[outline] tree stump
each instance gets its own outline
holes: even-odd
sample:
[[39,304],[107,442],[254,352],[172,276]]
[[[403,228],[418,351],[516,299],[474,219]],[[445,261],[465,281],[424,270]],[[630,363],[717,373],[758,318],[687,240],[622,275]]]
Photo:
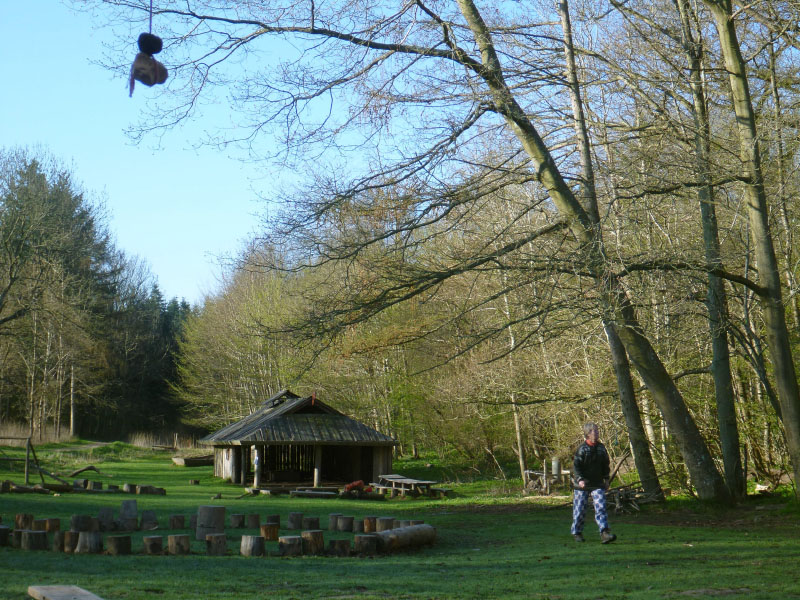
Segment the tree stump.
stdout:
[[336,556],[341,556],[345,557],[350,555],[351,551],[351,544],[350,540],[346,539],[339,539],[335,540],[330,540],[329,545],[329,554]]
[[123,492],[128,493],[135,494],[136,492],[137,486],[138,485],[129,483],[125,483],[124,485],[123,483]]
[[278,526],[279,529],[280,527],[280,515],[268,515],[265,522],[268,524],[274,524]]
[[47,533],[43,530],[23,530],[22,533],[20,546],[22,550],[46,550],[48,543]]
[[261,536],[267,541],[277,541],[279,536],[279,525],[274,523],[268,523],[260,526]]
[[143,531],[151,531],[155,530],[159,528],[158,521],[154,510],[143,510],[141,516],[140,529]]
[[86,479],[76,479],[73,483],[73,487],[75,488],[82,489],[86,489],[88,485],[88,480]]
[[88,489],[96,491],[99,491],[103,489],[103,485],[102,482],[96,481],[90,481],[89,484]]
[[7,526],[0,525],[0,547],[7,546],[9,545],[10,536],[11,532],[11,528]]
[[15,524],[14,529],[19,530],[28,530],[32,529],[34,518],[34,514],[22,513],[17,513],[15,516]]
[[200,481],[196,479],[191,479],[190,481],[189,479],[189,484],[192,485],[199,485],[200,483]]
[[104,507],[99,510],[97,518],[98,520],[100,531],[109,531],[113,529],[114,525],[114,519],[113,510],[108,507]]
[[298,556],[302,554],[302,536],[280,536],[278,542],[279,556]]
[[76,549],[80,533],[78,532],[71,530],[64,532],[64,553],[73,553]]
[[64,540],[65,532],[59,531],[54,532],[53,536],[52,551],[55,552],[64,552]]
[[343,515],[340,513],[333,513],[329,515],[328,527],[329,531],[338,531],[338,518]]
[[118,531],[127,531],[129,532],[138,530],[138,518],[126,518],[117,520],[116,524]]
[[356,533],[363,533],[364,531],[364,523],[363,519],[357,519],[353,521],[353,532]]
[[78,540],[74,552],[77,553],[98,553],[102,552],[103,546],[103,539],[100,533],[96,531],[82,531],[78,533]]
[[395,519],[392,517],[378,517],[376,520],[376,532],[381,532],[390,530],[394,528],[394,523]]
[[170,515],[169,520],[169,530],[184,529],[185,527],[185,516],[181,514],[182,515]]
[[163,554],[163,536],[146,536],[142,538],[144,550],[144,553],[148,555],[158,555]]
[[34,531],[47,531],[47,519],[34,519],[31,529]]
[[190,553],[190,536],[187,534],[168,535],[168,552],[172,555],[184,555]]
[[313,530],[301,531],[302,549],[303,554],[308,554],[313,555],[322,554],[324,550],[324,542],[323,531],[319,529]]
[[260,529],[260,514],[248,514],[246,517],[246,528],[249,529],[256,529],[256,530]]
[[130,519],[135,519],[138,523],[138,509],[137,500],[133,499],[129,500],[122,500],[119,513],[119,520]]
[[224,532],[225,514],[225,507],[221,506],[199,506],[197,515],[196,540],[206,541],[206,536],[210,534],[220,534]]
[[400,528],[407,527],[411,525],[411,521],[409,520],[398,520],[395,525],[395,528]]
[[382,552],[390,552],[402,549],[412,548],[434,543],[436,535],[436,529],[429,525],[416,525],[407,527],[394,529],[376,533],[378,550]]
[[222,556],[227,553],[227,539],[225,533],[210,533],[205,536],[207,555]]
[[377,537],[373,534],[354,535],[354,552],[358,554],[369,556],[375,555],[377,552]]
[[337,527],[338,531],[348,532],[352,532],[353,528],[354,516],[339,516],[337,520]]
[[242,514],[230,514],[230,527],[234,529],[244,528],[245,520],[245,516]]
[[307,530],[315,530],[320,528],[319,517],[304,517],[302,521],[302,529]]
[[23,531],[29,531],[22,529],[14,529],[12,532],[12,541],[11,546],[18,549],[21,547],[21,543],[22,535]]
[[263,537],[251,535],[244,535],[241,540],[240,551],[241,555],[249,557],[258,556],[263,556],[265,553],[265,541]]
[[56,518],[47,518],[46,521],[46,525],[45,530],[49,533],[60,531],[61,527],[61,523],[60,519]]
[[302,528],[303,518],[303,513],[299,512],[291,512],[288,514],[287,525],[287,529],[292,530],[297,530]]
[[374,533],[376,530],[376,525],[377,517],[373,516],[365,516],[364,519],[364,530],[363,528],[364,533]]
[[108,554],[116,556],[121,555],[131,555],[132,547],[131,535],[116,535],[106,537]]
[[190,515],[189,529],[192,531],[196,531],[197,525],[197,513]]

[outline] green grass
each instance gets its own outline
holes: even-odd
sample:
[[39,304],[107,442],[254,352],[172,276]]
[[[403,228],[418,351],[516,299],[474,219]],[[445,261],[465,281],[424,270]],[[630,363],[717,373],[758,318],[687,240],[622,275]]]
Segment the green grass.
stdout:
[[[230,513],[281,514],[283,528],[290,510],[320,517],[323,529],[330,513],[421,518],[438,528],[436,545],[409,553],[369,558],[297,557],[244,558],[238,555],[239,538],[254,531],[229,529],[229,557],[205,557],[203,544],[194,541],[191,556],[141,556],[74,555],[0,548],[0,599],[24,599],[28,584],[73,584],[86,588],[108,600],[148,598],[190,599],[299,598],[385,599],[390,598],[524,598],[528,599],[631,598],[687,598],[723,595],[727,598],[800,598],[800,574],[796,567],[800,552],[800,514],[784,497],[765,501],[749,500],[733,511],[680,499],[631,515],[611,516],[612,528],[620,538],[614,545],[600,545],[592,521],[586,525],[587,543],[577,545],[569,534],[571,511],[563,498],[547,500],[524,498],[505,481],[463,477],[450,481],[458,496],[444,500],[395,499],[383,502],[255,497],[237,498],[243,490],[211,477],[211,467],[182,468],[171,465],[170,453],[145,451],[121,444],[110,447],[66,453],[55,448],[36,448],[45,468],[63,473],[92,463],[111,478],[90,472],[80,476],[109,483],[137,483],[166,487],[168,496],[135,496],[140,510],[154,509],[165,528],[170,514],[191,514],[202,504],[224,505]],[[60,517],[65,528],[71,514],[96,514],[101,506],[117,508],[128,495],[65,494],[58,496],[1,494],[0,516],[7,525],[18,512],[33,513],[37,518]],[[437,480],[447,469],[398,462],[396,472]],[[21,482],[21,475],[0,462],[0,478]],[[141,532],[134,534],[134,552],[141,552]],[[24,455],[24,449],[5,450],[7,454]],[[189,485],[189,479],[200,479],[200,486]],[[275,551],[276,543],[268,542],[268,550]],[[182,533],[161,529],[158,534]]]

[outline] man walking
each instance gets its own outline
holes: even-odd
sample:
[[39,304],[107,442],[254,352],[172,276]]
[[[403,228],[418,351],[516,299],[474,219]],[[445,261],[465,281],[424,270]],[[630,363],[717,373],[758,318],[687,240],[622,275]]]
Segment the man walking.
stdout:
[[610,461],[606,448],[599,440],[599,429],[595,423],[587,423],[583,426],[584,442],[576,452],[573,463],[573,479],[574,487],[573,520],[571,530],[575,540],[579,542],[584,542],[583,532],[585,512],[590,494],[594,504],[596,522],[600,531],[601,543],[607,544],[616,540],[616,536],[609,530],[606,506],[606,491],[609,487]]

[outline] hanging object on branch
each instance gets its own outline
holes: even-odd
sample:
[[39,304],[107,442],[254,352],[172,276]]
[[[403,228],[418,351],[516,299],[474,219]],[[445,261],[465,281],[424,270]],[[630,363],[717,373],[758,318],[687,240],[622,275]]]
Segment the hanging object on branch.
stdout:
[[164,83],[168,76],[168,72],[164,65],[152,56],[162,51],[163,44],[161,38],[152,33],[152,0],[150,4],[149,31],[141,34],[137,40],[139,51],[135,58],[130,71],[129,88],[129,96],[132,96],[136,80],[148,86]]

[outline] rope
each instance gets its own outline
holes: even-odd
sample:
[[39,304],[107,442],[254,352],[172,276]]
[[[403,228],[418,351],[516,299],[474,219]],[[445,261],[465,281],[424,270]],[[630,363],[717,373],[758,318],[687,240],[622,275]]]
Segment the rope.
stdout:
[[149,33],[152,33],[152,26],[153,6],[153,0],[150,0],[149,21]]

